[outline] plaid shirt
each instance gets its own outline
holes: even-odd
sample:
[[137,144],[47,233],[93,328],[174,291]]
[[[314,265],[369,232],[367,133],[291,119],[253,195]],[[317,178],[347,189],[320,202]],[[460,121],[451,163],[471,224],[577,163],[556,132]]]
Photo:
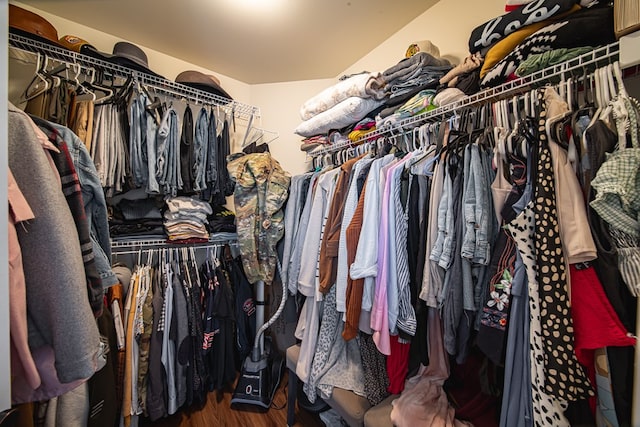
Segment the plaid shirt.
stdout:
[[86,277],[89,302],[95,316],[99,318],[103,307],[103,292],[102,281],[96,268],[92,243],[90,237],[90,227],[86,217],[79,179],[75,169],[71,155],[65,142],[58,133],[48,122],[36,117],[31,117],[37,126],[43,131],[49,140],[59,149],[60,153],[52,153],[52,157],[61,179],[62,189],[68,204],[77,229]]
[[[591,184],[596,191],[596,198],[590,204],[602,218],[612,227],[636,238],[640,237],[640,223],[638,219],[640,212],[640,144],[638,140],[638,124],[635,114],[635,109],[627,99],[623,97],[615,102],[614,111],[619,136],[624,140],[626,119],[628,117],[633,148],[619,147],[617,151],[608,156],[607,160],[602,164]],[[624,117],[625,109],[627,117]]]

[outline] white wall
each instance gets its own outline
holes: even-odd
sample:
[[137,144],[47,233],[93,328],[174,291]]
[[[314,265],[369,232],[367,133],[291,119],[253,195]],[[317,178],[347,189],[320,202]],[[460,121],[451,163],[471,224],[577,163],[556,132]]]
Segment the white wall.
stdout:
[[279,161],[283,168],[293,175],[305,172],[309,169],[305,152],[300,151],[301,137],[292,132],[301,121],[299,113],[300,107],[305,101],[336,82],[334,79],[313,80],[266,84],[251,85],[251,104],[260,107],[262,114],[262,124],[265,129],[279,132],[279,138],[270,145],[270,150],[274,157]]
[[[11,407],[10,357],[9,344],[10,340],[9,325],[9,299],[8,276],[8,243],[7,226],[0,230],[0,259],[7,262],[0,262],[0,394],[0,412]],[[7,142],[7,71],[6,61],[0,70],[0,145],[3,149],[3,153],[0,157],[0,170],[5,172],[0,174],[0,199],[5,207],[7,204],[7,156],[6,152]],[[0,57],[6,58],[8,53],[7,31],[2,31],[0,35]],[[7,5],[4,1],[0,6],[0,28],[7,28]],[[0,212],[0,224],[8,224],[8,210],[3,208]]]
[[406,50],[411,43],[423,40],[429,40],[438,47],[441,55],[456,64],[461,62],[468,54],[468,40],[473,29],[487,21],[504,13],[505,0],[441,0],[412,21],[368,54],[348,68],[341,74],[352,74],[363,70],[372,71],[383,71],[396,63],[404,57]]

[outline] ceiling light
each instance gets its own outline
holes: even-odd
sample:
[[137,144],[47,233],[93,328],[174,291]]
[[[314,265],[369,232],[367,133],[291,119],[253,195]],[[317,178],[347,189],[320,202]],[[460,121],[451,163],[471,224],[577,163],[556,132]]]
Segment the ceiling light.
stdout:
[[280,9],[284,4],[286,0],[229,0],[228,3],[234,7],[245,10],[249,11],[258,12],[264,12],[268,11],[271,12]]

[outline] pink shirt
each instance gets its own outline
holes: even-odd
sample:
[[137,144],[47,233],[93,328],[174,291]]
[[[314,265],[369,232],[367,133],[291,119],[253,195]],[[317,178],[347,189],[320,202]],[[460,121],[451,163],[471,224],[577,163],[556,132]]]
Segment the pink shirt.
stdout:
[[20,222],[34,219],[34,215],[31,209],[19,188],[10,170],[8,170],[8,193],[9,211],[8,232],[9,254],[9,272],[10,322],[12,374],[14,378],[18,372],[22,372],[25,381],[34,389],[40,386],[41,380],[28,345],[27,311],[25,278],[22,263],[22,254],[15,226]]
[[[376,285],[374,299],[371,314],[371,321],[370,325],[373,332],[373,339],[379,351],[386,355],[390,355],[391,351],[390,342],[388,292],[389,281],[388,279],[390,274],[396,274],[391,272],[391,266],[389,262],[390,256],[390,240],[396,236],[391,236],[389,231],[390,225],[389,214],[391,194],[391,179],[393,172],[398,168],[402,168],[407,160],[411,158],[411,155],[407,155],[402,161],[391,165],[388,169],[383,168],[381,175],[381,179],[385,175],[384,189],[382,196],[382,205],[380,213],[380,222],[378,238],[378,273],[376,277]],[[395,222],[392,227],[395,229]]]

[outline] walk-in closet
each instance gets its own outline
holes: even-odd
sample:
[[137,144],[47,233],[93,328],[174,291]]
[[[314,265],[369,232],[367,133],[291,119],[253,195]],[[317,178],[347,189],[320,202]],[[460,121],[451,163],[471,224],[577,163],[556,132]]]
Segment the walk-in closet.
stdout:
[[364,426],[369,427],[467,426],[640,426],[640,353],[636,352],[640,313],[640,8],[637,0],[476,0],[310,2],[285,0],[219,1],[11,0],[0,8],[5,23],[0,121],[6,155],[0,157],[0,192],[7,200],[8,243],[0,252],[0,315],[0,427]]

